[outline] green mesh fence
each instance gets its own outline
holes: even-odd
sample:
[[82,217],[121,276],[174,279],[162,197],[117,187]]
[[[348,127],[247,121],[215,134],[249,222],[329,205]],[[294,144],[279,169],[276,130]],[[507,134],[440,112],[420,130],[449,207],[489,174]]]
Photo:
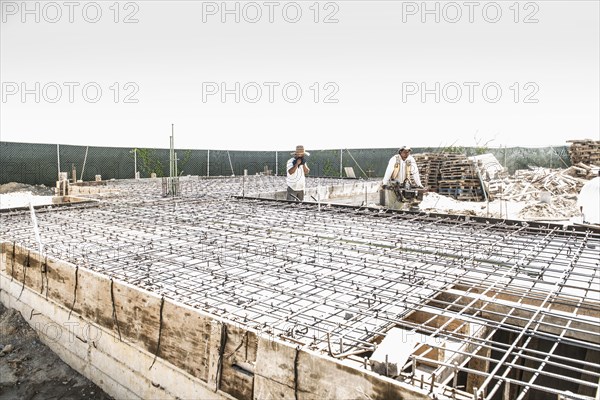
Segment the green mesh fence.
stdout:
[[[60,170],[71,176],[72,166],[76,169],[77,178],[86,181],[94,180],[96,175],[101,175],[103,180],[134,178],[135,160],[141,177],[149,177],[152,172],[160,176],[169,176],[169,149],[128,148],[63,145],[49,144],[39,144],[8,142],[0,142],[0,183],[17,182],[36,184],[54,185],[59,173],[57,150],[60,157]],[[179,175],[224,176],[264,173],[285,175],[286,162],[291,156],[291,151],[244,151],[176,149]],[[357,178],[382,177],[389,159],[397,153],[397,148],[371,149],[313,150],[307,147],[311,154],[307,161],[312,177],[346,177],[342,167],[353,167]],[[566,146],[530,149],[517,147],[496,149],[466,148],[413,148],[413,153],[448,151],[464,153],[468,156],[490,151],[510,172],[532,166],[562,168],[571,165]]]

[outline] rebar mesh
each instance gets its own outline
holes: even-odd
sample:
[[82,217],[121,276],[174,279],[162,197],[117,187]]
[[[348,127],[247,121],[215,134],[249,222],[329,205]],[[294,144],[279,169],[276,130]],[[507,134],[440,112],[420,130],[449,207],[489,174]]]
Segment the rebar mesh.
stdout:
[[[115,182],[110,185],[120,191],[100,200],[99,205],[46,210],[37,214],[42,243],[47,254],[118,279],[245,326],[359,365],[363,357],[368,357],[392,328],[399,328],[435,339],[421,344],[395,377],[449,396],[472,395],[461,383],[463,374],[482,376],[476,396],[492,399],[500,389],[526,399],[529,392],[558,395],[575,386],[573,399],[597,392],[600,370],[594,359],[600,351],[600,268],[600,234],[596,231],[572,229],[559,226],[408,213],[391,213],[369,208],[333,207],[316,208],[313,204],[266,201],[238,198],[243,183],[247,194],[284,189],[284,180],[274,176],[219,179],[182,179],[179,197],[161,198],[161,181]],[[37,249],[28,212],[2,213],[0,233],[3,239]],[[564,354],[564,346],[590,352],[586,360]],[[489,364],[484,370],[472,366],[478,361]],[[552,343],[549,348],[537,349],[544,343]],[[445,356],[430,356],[443,350]],[[546,386],[548,378],[558,383]]]

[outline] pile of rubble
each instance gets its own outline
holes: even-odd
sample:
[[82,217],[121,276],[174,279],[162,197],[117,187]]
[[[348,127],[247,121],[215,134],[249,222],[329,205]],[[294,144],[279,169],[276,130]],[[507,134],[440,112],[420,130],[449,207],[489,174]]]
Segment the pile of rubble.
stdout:
[[486,183],[486,188],[489,194],[493,198],[500,198],[504,200],[525,201],[536,200],[548,202],[550,198],[563,197],[575,199],[581,188],[587,180],[576,176],[572,176],[572,167],[567,169],[554,169],[538,167],[531,167],[527,170],[517,170],[513,176],[493,179]]
[[599,166],[591,164],[592,165],[587,165],[580,161],[579,163],[570,167],[566,169],[563,173],[572,176],[587,179],[591,179],[598,176],[598,171],[600,168]]
[[582,215],[578,209],[576,199],[570,199],[562,197],[558,197],[548,202],[537,202],[528,204],[519,212],[518,217],[525,220],[546,220],[544,221],[558,220],[563,221]]
[[563,220],[581,215],[577,205],[577,197],[583,186],[590,178],[597,175],[597,167],[580,164],[563,169],[554,169],[538,167],[531,167],[527,170],[518,170],[512,177],[501,177],[484,183],[491,199],[497,199],[508,201],[524,202],[528,203],[519,213],[519,218],[526,219]]
[[[565,169],[554,169],[538,167],[530,167],[524,170],[518,170],[510,177],[507,172],[491,154],[472,157],[467,161],[461,159],[443,160],[443,154],[439,155],[424,155],[417,158],[420,167],[422,162],[428,175],[428,182],[430,186],[435,183],[434,191],[440,194],[452,197],[458,200],[463,200],[457,195],[465,183],[466,174],[479,178],[471,180],[473,185],[481,183],[483,198],[474,196],[468,200],[492,202],[496,200],[504,203],[521,204],[521,208],[515,216],[527,220],[567,220],[581,215],[577,202],[577,197],[583,186],[589,179],[598,176],[598,166],[593,164],[586,164],[581,161]],[[455,189],[448,191],[443,175],[449,171],[461,175],[460,179],[450,182]],[[437,163],[438,171],[431,170],[432,160]],[[472,172],[472,168],[476,169],[477,173]]]

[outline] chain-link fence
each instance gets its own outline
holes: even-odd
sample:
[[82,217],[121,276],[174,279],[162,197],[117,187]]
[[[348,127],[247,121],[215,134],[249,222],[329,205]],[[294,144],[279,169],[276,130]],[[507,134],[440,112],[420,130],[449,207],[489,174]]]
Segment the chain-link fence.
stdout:
[[[104,180],[134,178],[136,169],[142,178],[149,177],[153,173],[160,177],[169,175],[169,149],[163,149],[103,147],[5,142],[0,142],[0,183],[15,182],[34,184],[54,185],[60,171],[67,172],[70,179],[74,168],[78,180],[91,181],[99,174]],[[292,157],[293,148],[288,151],[239,151],[217,150],[176,149],[178,175],[221,176],[241,175],[245,173],[250,175],[261,174],[284,175],[287,161]],[[343,167],[352,167],[357,177],[382,177],[389,160],[397,152],[397,148],[316,150],[306,147],[311,154],[307,161],[313,177],[346,177]],[[494,154],[501,164],[511,172],[531,166],[562,168],[571,165],[566,146],[539,148],[523,148],[519,147],[490,149],[474,148],[413,148],[413,153],[448,151],[461,153],[469,156],[487,152]]]

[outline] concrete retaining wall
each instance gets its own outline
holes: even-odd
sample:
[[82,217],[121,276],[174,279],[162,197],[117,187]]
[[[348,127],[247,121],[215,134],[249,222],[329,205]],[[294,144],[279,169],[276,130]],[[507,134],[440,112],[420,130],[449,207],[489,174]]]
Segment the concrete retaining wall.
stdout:
[[[340,185],[324,185],[320,187],[306,188],[304,200],[308,202],[316,202],[315,198],[324,203],[355,204],[359,205],[366,200],[367,203],[378,203],[379,199],[379,195],[378,190],[382,181],[378,181],[349,180],[348,182]],[[276,192],[266,192],[255,194],[250,194],[250,196],[255,196],[258,198],[263,198],[279,200],[286,200],[287,196],[287,191],[280,191]]]

